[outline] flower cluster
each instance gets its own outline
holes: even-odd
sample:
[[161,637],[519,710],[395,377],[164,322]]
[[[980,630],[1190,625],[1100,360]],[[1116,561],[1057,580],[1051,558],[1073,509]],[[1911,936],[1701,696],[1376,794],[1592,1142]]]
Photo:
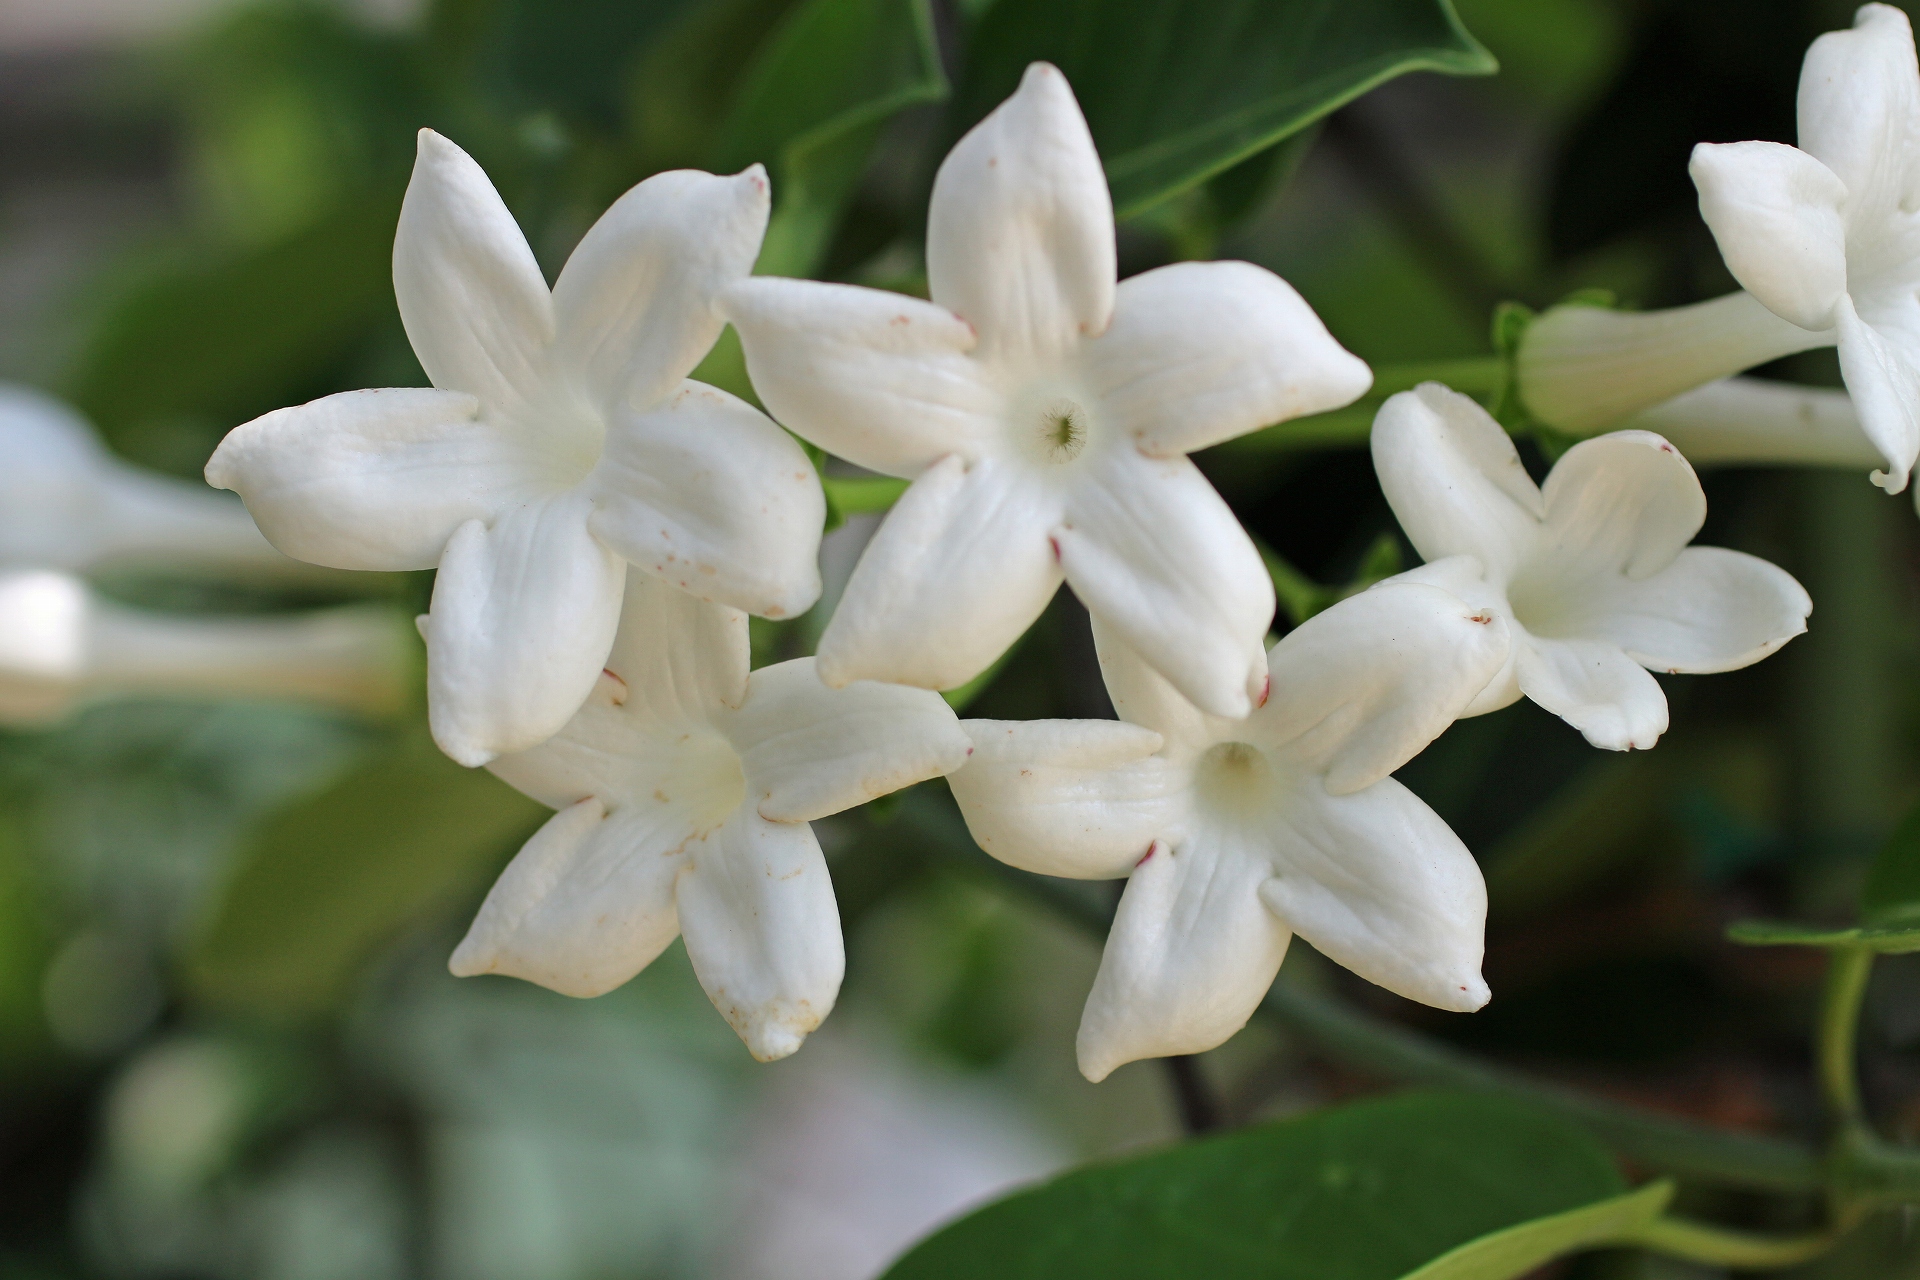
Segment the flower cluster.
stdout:
[[[765,174],[661,173],[629,191],[587,234],[549,291],[512,218],[477,165],[449,141],[424,131],[393,258],[401,314],[433,387],[350,392],[274,413],[235,429],[208,464],[210,482],[239,491],[267,537],[288,554],[343,569],[439,568],[425,634],[432,727],[441,747],[557,810],[496,883],[450,963],[457,974],[500,972],[583,997],[617,987],[682,935],[701,984],[758,1059],[791,1054],[834,1005],[845,961],[831,882],[810,822],[922,780],[946,775],[974,839],[994,858],[1047,875],[1128,880],[1079,1034],[1080,1064],[1096,1080],[1126,1061],[1216,1046],[1243,1024],[1274,978],[1293,932],[1372,982],[1445,1010],[1479,1008],[1486,894],[1475,861],[1446,824],[1391,775],[1455,721],[1529,696],[1611,750],[1652,746],[1668,718],[1654,671],[1723,671],[1755,661],[1804,629],[1810,602],[1782,570],[1740,553],[1688,546],[1705,513],[1698,482],[1671,443],[1627,430],[1577,446],[1536,486],[1504,431],[1475,403],[1433,383],[1387,400],[1374,429],[1381,484],[1425,565],[1330,607],[1268,647],[1275,591],[1253,542],[1186,454],[1263,426],[1352,403],[1372,379],[1284,280],[1246,262],[1181,263],[1117,282],[1113,210],[1096,148],[1063,75],[1036,63],[1013,96],[960,140],[938,171],[927,222],[928,298],[825,282],[750,277],[769,209]],[[1064,581],[1087,606],[1117,721],[959,721],[938,692],[974,680],[1016,642]],[[787,431],[851,463],[910,483],[867,547],[812,657],[750,671],[747,614],[791,618],[815,602],[823,496],[817,472]],[[730,321],[767,414],[688,376]]]

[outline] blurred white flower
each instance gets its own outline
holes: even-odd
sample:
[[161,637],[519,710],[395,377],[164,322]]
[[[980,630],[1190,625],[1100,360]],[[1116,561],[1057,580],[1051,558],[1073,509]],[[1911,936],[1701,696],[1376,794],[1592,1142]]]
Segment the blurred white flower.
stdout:
[[478,164],[449,141],[424,129],[394,246],[396,299],[412,345],[434,386],[350,392],[269,414],[231,432],[206,468],[211,484],[238,490],[273,545],[300,559],[352,570],[438,569],[427,675],[435,740],[455,759],[471,766],[535,744],[559,729],[588,696],[612,643],[629,563],[705,599],[773,617],[804,612],[820,591],[815,558],[825,508],[816,474],[801,448],[757,409],[687,377],[723,327],[711,306],[715,290],[751,269],[768,216],[767,180],[758,166],[727,179],[689,170],[656,174],[627,193],[588,231],[550,292],[520,231]]
[[1468,716],[1496,709],[1526,696],[1579,729],[1594,746],[1616,750],[1651,747],[1669,723],[1665,694],[1647,670],[1711,674],[1751,665],[1803,631],[1812,603],[1792,576],[1762,559],[1732,550],[1687,545],[1705,520],[1706,502],[1692,468],[1670,443],[1649,431],[1621,430],[1576,444],[1562,457],[1540,487],[1528,476],[1510,437],[1476,402],[1435,382],[1389,398],[1375,420],[1371,448],[1381,486],[1410,541],[1429,563],[1390,581],[1427,582],[1510,619],[1513,641],[1505,668],[1466,709]]
[[1184,454],[1274,422],[1347,404],[1371,384],[1368,368],[1338,345],[1296,291],[1269,272],[1242,262],[1175,263],[1117,284],[1111,200],[1093,141],[1065,79],[1052,65],[1034,63],[1014,95],[958,142],[937,174],[929,213],[927,263],[931,303],[882,290],[761,277],[730,286],[719,305],[740,333],[754,387],[781,422],[816,444],[865,468],[912,480],[856,569],[818,648],[821,676],[831,685],[872,678],[937,689],[958,686],[984,670],[1035,620],[1064,578],[1086,606],[1197,704],[1216,714],[1244,716],[1261,698],[1264,638],[1275,595],[1258,555],[1227,507]]
[[449,966],[455,974],[507,973],[577,997],[601,994],[629,980],[680,934],[704,989],[757,1059],[772,1060],[791,1054],[833,1006],[845,965],[839,919],[825,860],[808,823],[958,767],[972,748],[944,699],[926,691],[863,681],[835,691],[819,682],[811,658],[750,671],[746,616],[631,572],[618,635],[597,687],[578,713],[551,741],[492,761],[493,773],[559,812],[523,848],[493,888]]
[[1698,145],[1690,163],[1703,214],[1734,277],[1770,311],[1808,331],[1833,333],[1846,383],[1858,407],[1862,427],[1887,464],[1873,479],[1891,492],[1903,490],[1920,449],[1920,181],[1920,73],[1908,16],[1890,5],[1868,4],[1858,9],[1853,30],[1826,33],[1811,45],[1802,70],[1797,101],[1799,148],[1764,141]]
[[57,720],[89,702],[110,697],[153,696],[292,699],[373,714],[390,714],[404,705],[414,664],[412,642],[399,615],[380,606],[347,606],[286,618],[220,618],[168,616],[126,607],[101,598],[79,579],[63,573],[34,570],[0,573],[0,725],[35,725]]
[[264,576],[305,569],[272,548],[241,505],[200,485],[141,470],[109,454],[87,422],[61,402],[25,387],[0,384],[0,565],[83,572],[99,569],[220,569]]
[[1081,1071],[1095,1082],[1132,1059],[1209,1050],[1242,1027],[1275,977],[1293,931],[1351,970],[1404,996],[1449,1010],[1476,1010],[1489,996],[1479,972],[1486,901],[1479,868],[1449,827],[1390,775],[1448,726],[1501,668],[1508,648],[1505,623],[1432,586],[1400,584],[1373,588],[1320,613],[1277,643],[1268,656],[1272,697],[1243,721],[1210,716],[1197,709],[1097,620],[1095,632],[1103,674],[1121,721],[966,721],[977,752],[949,781],[975,840],[994,858],[1040,874],[1091,879],[1129,876],[1077,1038]]

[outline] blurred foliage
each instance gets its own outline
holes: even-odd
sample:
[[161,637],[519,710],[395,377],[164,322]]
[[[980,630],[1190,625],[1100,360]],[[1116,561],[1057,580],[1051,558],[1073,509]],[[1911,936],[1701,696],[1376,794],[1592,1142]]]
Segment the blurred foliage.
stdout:
[[[156,128],[173,201],[163,231],[99,266],[61,386],[130,458],[193,476],[224,431],[259,412],[350,387],[423,382],[390,299],[390,237],[419,127],[443,130],[486,166],[549,274],[618,192],[660,168],[769,166],[777,211],[760,269],[920,291],[924,199],[943,149],[1044,56],[1069,72],[1110,170],[1128,273],[1190,256],[1246,257],[1288,277],[1350,348],[1372,361],[1438,361],[1487,352],[1490,300],[1544,303],[1589,286],[1647,305],[1702,297],[1726,285],[1684,171],[1694,141],[1791,137],[1793,84],[1807,39],[1849,18],[1827,0],[1460,0],[1215,0],[433,0],[415,25],[374,28],[321,2],[249,3],[130,69],[112,111],[96,103],[60,163],[114,169]],[[537,805],[434,754],[417,719],[387,731],[279,708],[123,706],[96,709],[61,731],[0,740],[0,1276],[589,1278],[711,1274],[731,1232],[722,1156],[765,1079],[706,1005],[678,948],[614,996],[578,1003],[509,981],[449,979],[444,960],[488,880],[539,817]],[[1402,773],[1482,858],[1492,906],[1486,973],[1499,999],[1471,1020],[1409,1006],[1294,949],[1286,977],[1476,1051],[1719,1126],[1805,1133],[1813,1111],[1802,1044],[1820,956],[1728,944],[1727,922],[1764,916],[1903,930],[1920,895],[1913,826],[1883,841],[1920,782],[1913,518],[1861,491],[1842,521],[1814,476],[1709,475],[1709,540],[1770,556],[1798,573],[1818,601],[1814,634],[1753,671],[1667,685],[1676,727],[1652,754],[1600,759],[1561,723],[1525,704],[1457,725]],[[1515,1224],[1602,1202],[1624,1184],[1586,1138],[1495,1104],[1423,1097],[1379,1102],[1081,1171],[935,1236],[899,1273],[932,1274],[958,1239],[980,1258],[1062,1220],[1066,1201],[1106,1214],[1104,1275],[1150,1262],[1155,1214],[1265,1240],[1260,1257],[1369,1277]],[[1174,1104],[1156,1065],[1128,1067],[1096,1090],[1072,1077],[1072,1029],[1095,959],[1082,939],[946,868],[883,811],[823,825],[854,957],[838,1023],[870,1019],[932,1061],[1031,1099],[1087,1154],[1171,1135]],[[1329,437],[1323,449],[1199,459],[1269,554],[1287,627],[1410,560],[1362,450]],[[955,698],[973,715],[1108,715],[1079,606],[1064,594],[1008,659]],[[1375,1084],[1254,1028],[1193,1066],[1232,1122],[1296,1111]],[[1920,968],[1883,961],[1869,1006],[1863,1079],[1869,1105],[1904,1135],[1920,1134]],[[829,598],[895,485],[830,468],[837,531],[826,553]],[[1920,1275],[1912,1233],[1882,1218],[1802,1276]],[[758,661],[804,653],[818,621],[755,625]],[[1684,1193],[1730,1217],[1789,1228],[1799,1209]],[[1624,1252],[1576,1262],[1569,1277],[1653,1276]],[[730,334],[699,374],[747,394]],[[424,603],[420,576],[372,588]],[[1806,359],[1777,373],[1832,380]]]

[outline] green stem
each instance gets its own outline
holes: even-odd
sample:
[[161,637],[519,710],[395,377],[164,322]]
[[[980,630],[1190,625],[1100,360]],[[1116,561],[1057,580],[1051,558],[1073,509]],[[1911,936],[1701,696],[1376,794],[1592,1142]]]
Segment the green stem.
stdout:
[[[1822,1162],[1814,1152],[1796,1143],[1773,1138],[1721,1131],[1614,1103],[1482,1061],[1453,1048],[1283,981],[1274,985],[1260,1007],[1261,1014],[1299,1034],[1328,1058],[1391,1082],[1441,1086],[1522,1097],[1586,1126],[1619,1152],[1648,1166],[1731,1185],[1783,1192],[1818,1192],[1824,1185]],[[924,852],[1047,904],[1095,936],[1105,935],[1112,909],[1068,882],[1018,871],[979,852],[946,798],[921,792],[903,800],[896,825],[910,826]]]
[[1688,1261],[1739,1269],[1769,1269],[1793,1266],[1829,1251],[1839,1238],[1838,1232],[1822,1231],[1784,1237],[1765,1237],[1673,1217],[1661,1216],[1634,1230],[1628,1242]]
[[1358,402],[1342,408],[1276,424],[1216,446],[1221,455],[1277,453],[1364,446],[1370,437],[1374,416],[1386,398],[1429,381],[1438,381],[1462,393],[1490,398],[1499,392],[1506,376],[1505,364],[1498,355],[1390,364],[1375,366],[1373,387]]
[[1865,1117],[1858,1085],[1855,1048],[1860,1012],[1874,956],[1872,950],[1858,946],[1833,949],[1821,1004],[1817,1046],[1819,1076],[1825,1102],[1836,1120],[1849,1127],[1865,1126]]
[[823,485],[832,502],[845,515],[887,511],[908,487],[909,481],[884,476],[858,477],[828,476],[823,481]]

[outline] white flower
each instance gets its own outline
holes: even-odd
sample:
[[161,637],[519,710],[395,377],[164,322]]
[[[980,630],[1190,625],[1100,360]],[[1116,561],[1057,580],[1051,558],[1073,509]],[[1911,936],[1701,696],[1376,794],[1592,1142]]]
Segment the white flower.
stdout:
[[292,556],[335,567],[372,570],[437,568],[427,675],[434,737],[453,758],[471,766],[539,742],[560,728],[591,691],[613,640],[628,562],[704,598],[772,617],[807,609],[820,591],[815,559],[825,504],[816,476],[801,448],[754,408],[687,377],[723,327],[710,302],[717,288],[751,269],[768,214],[767,181],[758,166],[728,179],[682,170],[652,176],[617,201],[580,242],[551,292],[504,204],[473,159],[439,135],[424,130],[394,245],[394,280],[402,321],[434,387],[357,391],[269,414],[231,432],[206,468],[211,484],[238,490],[269,539]]
[[792,1053],[832,1008],[845,966],[839,920],[825,859],[808,823],[960,766],[972,748],[944,699],[926,691],[865,682],[831,691],[817,679],[812,658],[786,662],[750,673],[746,615],[690,597],[637,572],[630,574],[618,638],[592,697],[554,738],[531,750],[499,757],[488,767],[511,785],[560,811],[528,842],[496,883],[450,963],[455,975],[504,972],[574,996],[595,996],[626,982],[680,934],[703,987],[755,1056],[769,1061]]
[[1037,617],[1064,578],[1083,602],[1197,704],[1216,714],[1242,716],[1263,696],[1263,642],[1275,596],[1258,555],[1224,503],[1184,454],[1277,421],[1350,403],[1371,384],[1367,366],[1338,346],[1295,290],[1269,272],[1241,262],[1177,263],[1117,284],[1111,201],[1094,144],[1063,75],[1036,62],[1015,94],[966,135],[942,164],[933,189],[926,242],[930,301],[843,285],[758,277],[728,288],[720,306],[739,331],[755,388],[778,419],[811,442],[871,470],[913,480],[860,562],[818,648],[821,675],[830,685],[871,678],[933,688],[956,687],[986,669]]
[[1240,1029],[1265,994],[1296,931],[1327,956],[1396,993],[1446,1009],[1472,1011],[1489,997],[1479,972],[1486,901],[1483,882],[1472,856],[1435,813],[1389,775],[1445,729],[1504,663],[1506,625],[1434,587],[1398,583],[1365,591],[1317,615],[1276,644],[1268,657],[1272,697],[1246,720],[1225,720],[1198,711],[1103,625],[1095,630],[1103,674],[1121,721],[964,721],[977,752],[949,781],[976,842],[1002,862],[1043,874],[1090,879],[1129,877],[1079,1030],[1082,1073],[1097,1081],[1128,1060],[1211,1049]]
[[404,621],[390,610],[375,606],[347,606],[291,618],[245,619],[171,617],[130,608],[100,599],[80,579],[59,572],[33,570],[0,573],[0,725],[36,725],[55,721],[90,702],[112,697],[153,696],[292,699],[374,714],[390,714],[404,705],[414,658]]
[[239,504],[198,484],[147,472],[118,459],[104,448],[90,425],[64,404],[24,387],[0,384],[0,564],[78,572],[104,568],[173,570],[205,568],[276,575],[301,568],[271,547]]
[[1510,438],[1476,402],[1435,382],[1389,398],[1374,422],[1372,452],[1381,485],[1409,540],[1429,563],[1396,579],[1431,583],[1510,619],[1513,641],[1506,667],[1465,712],[1471,716],[1507,705],[1525,695],[1581,731],[1594,746],[1617,750],[1650,747],[1668,725],[1667,701],[1648,670],[1712,674],[1751,665],[1803,631],[1812,603],[1794,578],[1763,559],[1723,548],[1687,546],[1705,520],[1705,499],[1692,468],[1670,443],[1649,431],[1625,430],[1582,441],[1564,454],[1541,487],[1528,476]]
[[1695,147],[1690,167],[1705,217],[1736,280],[1773,313],[1811,332],[1834,332],[1844,377],[1866,433],[1887,462],[1874,481],[1895,493],[1904,488],[1920,448],[1920,77],[1909,19],[1901,10],[1879,3],[1860,7],[1852,30],[1823,34],[1809,49],[1801,74],[1797,104],[1799,147],[1756,141]]

